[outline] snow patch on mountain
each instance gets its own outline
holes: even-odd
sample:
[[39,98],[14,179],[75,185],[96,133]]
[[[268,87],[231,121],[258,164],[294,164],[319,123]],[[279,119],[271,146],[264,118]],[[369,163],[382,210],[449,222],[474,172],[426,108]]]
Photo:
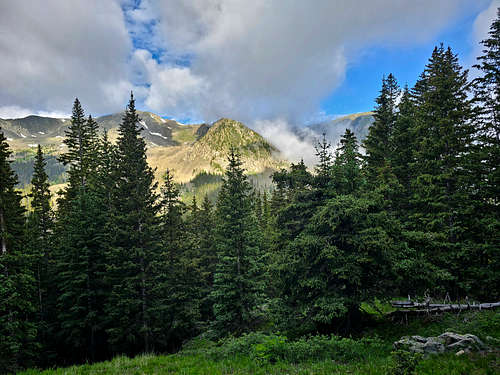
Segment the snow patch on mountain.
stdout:
[[152,135],[158,136],[162,138],[167,140],[168,138],[159,133],[149,131],[151,132],[148,132]]

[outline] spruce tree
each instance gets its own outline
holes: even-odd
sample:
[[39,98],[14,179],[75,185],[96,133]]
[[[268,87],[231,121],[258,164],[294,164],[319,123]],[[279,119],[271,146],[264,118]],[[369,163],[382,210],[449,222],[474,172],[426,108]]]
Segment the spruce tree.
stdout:
[[329,191],[331,180],[333,161],[333,156],[331,152],[331,145],[326,139],[326,134],[323,134],[322,139],[315,147],[316,151],[316,155],[318,159],[317,165],[315,167],[314,185],[318,191],[319,196],[318,199],[325,199],[329,195]]
[[[98,132],[98,125],[90,115],[86,121],[83,109],[77,97],[72,110],[71,124],[66,132],[66,136],[63,142],[67,147],[67,151],[58,158],[63,164],[69,166],[68,175],[68,187],[65,193],[66,202],[70,200],[76,195],[76,189],[85,189],[89,179],[94,175],[97,164]],[[63,206],[64,200],[58,203]]]
[[[499,285],[498,270],[500,266],[500,256],[498,250],[500,243],[498,235],[500,228],[500,213],[498,208],[500,200],[500,133],[500,7],[497,11],[497,17],[491,25],[488,38],[481,42],[483,46],[482,55],[478,57],[478,63],[474,66],[482,73],[473,82],[475,110],[476,114],[475,125],[477,130],[475,140],[475,148],[472,170],[474,177],[474,183],[473,198],[475,203],[472,216],[476,219],[471,224],[470,229],[474,236],[474,246],[469,246],[467,255],[472,262],[467,269],[469,284],[469,288],[479,293],[484,290],[483,285]],[[494,298],[489,290],[484,292],[484,298]],[[494,293],[497,297],[500,292]]]
[[21,195],[16,191],[17,177],[11,168],[9,159],[11,152],[4,134],[0,130],[0,354],[0,373],[6,373],[15,372],[23,367],[32,365],[36,353],[37,347],[35,339],[37,335],[35,320],[36,307],[35,302],[35,281],[30,266],[29,255],[26,251],[24,237],[24,209],[21,205]]
[[218,260],[214,280],[212,295],[214,301],[215,329],[219,334],[244,332],[251,328],[260,314],[263,287],[261,277],[262,270],[260,246],[260,237],[256,219],[252,211],[251,188],[243,169],[240,157],[236,150],[231,149],[228,159],[229,163],[218,198],[217,207],[217,221],[215,233],[215,238]]
[[[164,179],[164,183],[161,188],[161,231],[162,237],[161,252],[152,264],[154,284],[151,301],[151,330],[154,338],[155,348],[162,350],[173,350],[178,348],[186,338],[192,337],[196,333],[199,325],[200,315],[199,311],[201,287],[202,281],[200,277],[200,258],[196,247],[192,246],[188,233],[189,228],[183,217],[186,211],[186,206],[180,199],[180,192],[173,179],[173,175],[167,170]],[[198,206],[194,206],[196,211]]]
[[50,302],[49,290],[53,281],[51,274],[54,257],[53,250],[53,241],[52,237],[54,228],[54,214],[50,206],[51,194],[49,188],[48,176],[45,170],[46,164],[40,144],[38,146],[34,164],[34,171],[31,183],[31,209],[27,221],[27,235],[28,245],[32,259],[32,267],[36,281],[37,295],[38,328],[39,340],[46,351],[49,339],[47,314],[53,313],[53,300]]
[[114,353],[129,353],[148,352],[153,350],[151,319],[151,292],[154,286],[154,277],[151,263],[157,258],[160,251],[161,232],[159,226],[157,196],[156,190],[157,184],[154,180],[154,172],[147,162],[145,141],[140,135],[142,128],[139,124],[140,119],[136,111],[133,95],[132,95],[120,125],[117,146],[117,161],[112,192],[108,232],[110,236],[107,246],[107,263],[106,280],[111,288],[111,293],[106,303],[105,310],[109,320],[107,332]]
[[210,295],[212,290],[213,282],[217,260],[214,238],[215,221],[213,205],[206,194],[199,208],[195,203],[195,199],[193,196],[193,203],[187,219],[188,242],[187,244],[193,251],[193,258],[197,263],[197,272],[200,284],[199,299],[200,318],[202,327],[207,328],[207,323],[213,320],[213,308],[212,310],[213,301]]
[[358,144],[357,139],[354,133],[347,128],[339,143],[336,153],[333,170],[333,184],[337,194],[352,194],[360,190],[363,186],[363,179],[361,171],[361,155],[358,150]]
[[398,108],[398,112],[391,138],[392,150],[390,157],[390,164],[393,172],[401,186],[402,190],[400,195],[395,203],[399,207],[401,216],[407,216],[409,208],[409,203],[412,192],[411,183],[413,178],[413,174],[411,168],[413,162],[415,121],[415,110],[408,87],[405,85]]
[[366,154],[364,158],[366,165],[364,169],[368,179],[369,184],[376,184],[375,180],[378,174],[379,168],[383,168],[392,152],[391,138],[396,118],[396,102],[400,92],[398,84],[394,76],[390,74],[382,79],[382,88],[379,96],[376,100],[377,105],[374,114],[375,122],[369,127],[369,132],[363,143]]
[[59,341],[60,352],[74,361],[88,360],[93,361],[106,356],[106,340],[103,308],[107,293],[103,278],[105,270],[106,213],[107,209],[103,195],[100,176],[100,144],[97,132],[97,124],[90,115],[86,121],[80,102],[76,99],[73,108],[73,113],[70,126],[64,141],[68,149],[59,159],[68,166],[68,185],[63,194],[58,200],[58,218],[55,237],[57,238],[53,272],[56,276],[57,298],[56,307],[58,311],[57,318],[53,323],[55,334]]
[[426,237],[432,239],[431,251],[428,256],[432,263],[442,270],[442,286],[454,294],[461,293],[457,286],[465,259],[461,259],[463,255],[460,250],[467,235],[468,212],[471,206],[470,191],[474,184],[471,180],[470,167],[470,160],[474,129],[471,121],[472,117],[471,103],[468,97],[467,71],[463,71],[456,56],[449,48],[445,49],[442,45],[435,48],[427,66],[413,90],[412,95],[416,105],[415,146],[411,168],[416,178],[413,182],[412,208],[413,212],[412,221],[415,229],[427,233]]

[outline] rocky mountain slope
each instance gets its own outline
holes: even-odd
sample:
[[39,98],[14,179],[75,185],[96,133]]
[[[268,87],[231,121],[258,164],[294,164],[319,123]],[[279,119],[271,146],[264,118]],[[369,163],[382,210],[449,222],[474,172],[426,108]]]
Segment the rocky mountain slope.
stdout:
[[[190,181],[199,173],[222,174],[227,164],[226,159],[230,146],[238,148],[242,154],[244,165],[249,174],[259,174],[284,167],[288,164],[280,155],[279,151],[258,134],[241,123],[230,119],[222,119],[211,125],[206,124],[184,125],[172,120],[168,120],[148,112],[139,112],[141,119],[140,124],[143,128],[142,135],[145,139],[148,147],[148,160],[156,170],[156,175],[159,180],[167,169],[171,169],[177,182],[186,183]],[[31,177],[32,163],[36,145],[41,144],[48,155],[48,172],[52,183],[59,183],[64,180],[64,169],[57,161],[57,155],[65,150],[65,146],[62,142],[71,120],[34,116],[21,119],[0,120],[0,126],[15,154],[14,168],[19,175],[21,184],[27,184]],[[106,129],[111,140],[116,140],[122,113],[98,117],[96,120],[102,129]]]
[[323,133],[325,134],[328,141],[335,147],[347,128],[354,132],[359,142],[362,140],[368,135],[368,129],[374,121],[373,112],[363,112],[340,117],[333,120],[319,123],[311,124],[304,128],[297,130],[297,133],[300,137],[313,143],[318,139],[321,139]]

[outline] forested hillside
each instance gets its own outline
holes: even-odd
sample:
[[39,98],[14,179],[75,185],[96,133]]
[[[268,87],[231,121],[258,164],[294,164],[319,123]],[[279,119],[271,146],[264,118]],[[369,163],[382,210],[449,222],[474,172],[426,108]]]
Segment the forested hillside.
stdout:
[[[357,134],[346,128],[335,150],[325,137],[316,145],[318,163],[310,169],[301,161],[286,168],[273,159],[273,147],[239,123],[224,118],[212,126],[190,149],[211,150],[206,162],[224,173],[216,182],[207,172],[200,177],[221,184],[215,205],[208,197],[183,203],[174,176],[179,170],[165,170],[160,181],[148,161],[147,138],[140,136],[146,132],[132,95],[115,135],[100,132],[98,123],[86,113],[77,98],[58,159],[66,168],[67,184],[53,208],[47,169],[52,161],[37,146],[29,210],[22,203],[10,157],[12,152],[5,134],[0,131],[0,373],[10,373],[29,367],[41,368],[107,360],[117,356],[175,352],[195,337],[221,361],[232,351],[264,360],[297,360],[287,350],[286,342],[305,358],[313,352],[333,365],[330,359],[371,363],[373,353],[387,348],[380,338],[355,340],[322,335],[358,336],[370,329],[365,313],[396,297],[449,297],[453,300],[499,301],[500,295],[500,183],[499,179],[500,151],[500,11],[476,64],[480,75],[472,81],[449,46],[436,46],[414,87],[401,87],[392,73],[384,77],[373,113],[373,121],[361,145]],[[255,158],[281,168],[272,174],[273,193],[251,186],[243,159]],[[487,360],[482,369],[498,370],[498,351],[492,365]],[[257,337],[269,346],[260,347],[247,344]],[[235,147],[232,136],[245,140],[245,146]],[[484,320],[498,327],[496,314]],[[469,361],[467,355],[449,361]],[[469,325],[482,334],[486,329]]]

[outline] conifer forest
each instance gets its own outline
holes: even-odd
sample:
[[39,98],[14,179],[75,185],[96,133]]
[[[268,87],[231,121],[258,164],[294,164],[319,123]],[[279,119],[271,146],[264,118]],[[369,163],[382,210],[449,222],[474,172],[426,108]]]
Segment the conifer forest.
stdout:
[[277,333],[291,339],[327,335],[350,337],[362,331],[366,324],[364,305],[427,296],[462,301],[500,302],[500,11],[481,47],[475,67],[481,74],[470,78],[451,47],[436,45],[413,88],[400,83],[391,72],[384,76],[374,110],[375,120],[363,142],[348,128],[336,146],[320,138],[315,149],[318,162],[312,168],[300,161],[274,173],[267,189],[256,188],[246,175],[238,148],[232,147],[217,199],[195,197],[185,204],[170,170],[158,182],[146,158],[146,146],[133,94],[122,117],[117,142],[111,142],[77,98],[74,102],[70,126],[64,141],[67,150],[58,157],[67,169],[67,186],[56,194],[50,192],[46,166],[46,156],[38,145],[30,191],[26,196],[18,190],[8,141],[0,129],[0,373],[105,361],[121,355],[131,357],[146,353],[175,353],[196,337],[214,341],[258,332]]

